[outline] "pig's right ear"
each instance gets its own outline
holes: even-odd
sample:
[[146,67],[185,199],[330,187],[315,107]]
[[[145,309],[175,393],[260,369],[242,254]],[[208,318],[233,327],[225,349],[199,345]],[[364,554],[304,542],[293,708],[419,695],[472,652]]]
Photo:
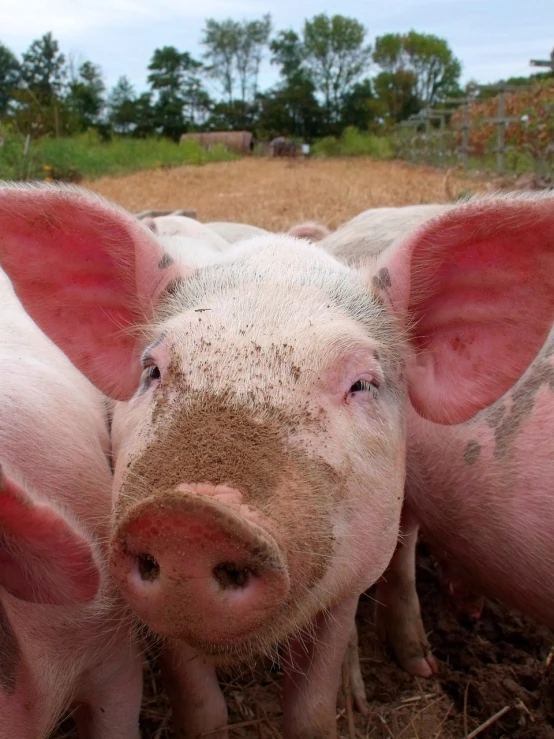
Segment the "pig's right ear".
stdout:
[[92,548],[83,536],[59,513],[46,504],[35,502],[24,489],[7,476],[0,467],[0,586],[19,599],[34,603],[64,605],[90,601],[97,593],[100,583],[100,573],[95,561]]
[[18,187],[0,186],[0,264],[11,280],[16,293],[31,317],[89,379],[106,394],[118,400],[128,399],[136,390],[140,376],[138,329],[150,320],[156,303],[167,286],[182,274],[155,239],[154,235],[135,218],[83,190],[57,187]]

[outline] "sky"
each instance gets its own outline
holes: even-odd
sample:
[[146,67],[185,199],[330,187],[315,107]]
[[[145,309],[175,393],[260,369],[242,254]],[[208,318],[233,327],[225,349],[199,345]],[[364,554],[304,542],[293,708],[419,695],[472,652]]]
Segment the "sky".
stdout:
[[[27,49],[33,40],[50,31],[60,43],[61,51],[78,63],[88,59],[101,67],[108,87],[112,87],[121,75],[127,75],[138,92],[146,88],[147,66],[155,48],[171,45],[200,59],[203,50],[200,43],[205,18],[245,20],[258,18],[269,12],[272,16],[274,29],[301,28],[304,20],[322,12],[332,15],[337,13],[355,18],[366,26],[370,44],[377,36],[390,32],[416,31],[435,34],[446,39],[463,66],[463,82],[473,79],[486,83],[513,76],[526,75],[535,70],[528,64],[531,58],[548,59],[554,44],[554,0],[300,0],[277,0],[273,3],[253,0],[0,0],[0,41],[18,55]],[[277,69],[266,59],[261,70],[260,88],[266,88],[277,82]],[[213,81],[209,86],[211,94],[219,93]],[[369,69],[370,75],[379,69]]]

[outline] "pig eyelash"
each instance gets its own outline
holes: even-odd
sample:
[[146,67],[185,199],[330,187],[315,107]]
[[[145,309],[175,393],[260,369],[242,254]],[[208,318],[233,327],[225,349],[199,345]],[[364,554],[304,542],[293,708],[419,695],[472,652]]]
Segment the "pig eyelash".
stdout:
[[353,384],[347,394],[346,399],[353,395],[357,393],[364,392],[370,392],[372,397],[377,397],[379,385],[378,381],[372,380],[359,380]]
[[161,374],[160,370],[158,366],[154,364],[148,364],[144,366],[143,371],[142,379],[145,384],[148,384],[153,381],[161,379]]

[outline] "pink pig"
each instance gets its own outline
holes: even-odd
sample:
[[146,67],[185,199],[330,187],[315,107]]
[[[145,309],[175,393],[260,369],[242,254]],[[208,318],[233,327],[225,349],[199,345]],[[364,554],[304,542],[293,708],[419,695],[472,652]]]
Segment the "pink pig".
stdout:
[[543,202],[489,203],[455,209],[361,270],[352,270],[306,240],[270,234],[227,249],[220,262],[196,270],[177,267],[148,230],[129,215],[81,190],[49,187],[0,188],[0,262],[32,317],[100,389],[118,401],[111,430],[115,468],[110,567],[127,601],[152,631],[166,637],[164,671],[177,731],[191,737],[224,726],[227,714],[212,665],[243,660],[281,648],[284,667],[284,725],[287,738],[336,737],[335,709],[343,659],[352,629],[359,594],[381,577],[395,550],[405,481],[405,422],[410,409],[439,424],[462,423],[505,393],[528,367],[551,328],[554,298],[548,265],[554,254],[554,240],[528,237],[530,226],[544,235],[554,221],[551,207]]
[[110,589],[103,565],[111,508],[110,444],[104,398],[27,316],[4,274],[0,272],[0,467],[0,739],[42,739],[50,733],[65,710],[75,705],[79,735],[91,739],[137,739],[142,684],[140,651],[132,633],[132,619]]
[[[426,638],[415,586],[415,549],[419,524],[438,556],[445,588],[457,601],[458,607],[476,619],[483,604],[478,594],[496,598],[554,629],[554,501],[551,490],[554,477],[554,458],[551,441],[554,435],[554,330],[553,325],[525,373],[499,400],[464,423],[443,427],[409,410],[406,496],[402,522],[403,538],[377,591],[377,621],[383,636],[389,640],[401,665],[412,674],[428,676],[439,670]],[[478,249],[492,236],[500,253],[508,240],[520,253],[519,277],[506,295],[516,311],[527,313],[529,300],[552,294],[554,283],[554,198],[551,194],[528,196],[515,194],[477,199],[453,212],[498,211],[503,217],[500,230],[494,222],[468,232]],[[434,205],[369,210],[336,231],[323,245],[331,252],[354,264],[395,248],[394,244],[418,225],[439,214],[452,213],[455,206]],[[511,280],[506,265],[499,262],[494,272],[485,272],[474,284],[492,302]],[[500,327],[495,337],[509,348],[508,362],[534,342],[530,334],[524,333],[519,342],[511,343]],[[545,250],[532,270],[528,269],[530,255]],[[458,346],[462,355],[468,350],[465,341]],[[529,331],[536,330],[529,316]]]

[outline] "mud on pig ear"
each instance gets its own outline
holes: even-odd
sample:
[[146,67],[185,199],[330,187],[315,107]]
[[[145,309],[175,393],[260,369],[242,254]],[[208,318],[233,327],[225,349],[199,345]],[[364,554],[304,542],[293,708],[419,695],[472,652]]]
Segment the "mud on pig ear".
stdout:
[[409,362],[408,382],[411,404],[420,415],[436,423],[453,424],[465,421],[506,393],[527,369],[544,343],[552,327],[554,315],[554,198],[495,197],[479,199],[457,207],[433,219],[380,255],[372,266],[370,277],[373,290],[399,318],[408,331],[413,352]]

